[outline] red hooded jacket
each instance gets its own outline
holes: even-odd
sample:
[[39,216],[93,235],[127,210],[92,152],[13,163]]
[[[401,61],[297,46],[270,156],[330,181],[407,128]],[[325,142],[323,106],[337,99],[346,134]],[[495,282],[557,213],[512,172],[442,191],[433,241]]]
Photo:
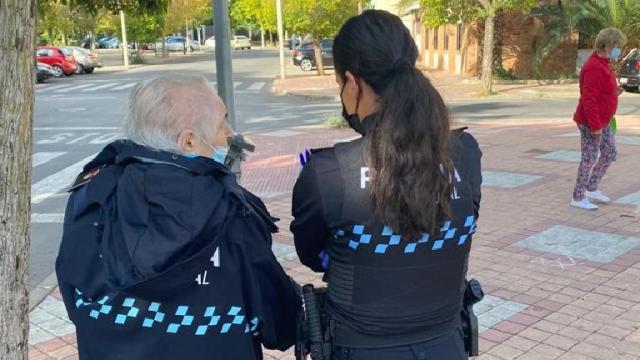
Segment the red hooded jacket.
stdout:
[[615,74],[609,66],[609,60],[601,57],[594,53],[587,61],[581,71],[580,76],[580,98],[578,106],[574,116],[574,121],[579,124],[588,126],[593,131],[597,131],[602,129],[609,125],[610,121],[617,111],[618,102],[617,83]]

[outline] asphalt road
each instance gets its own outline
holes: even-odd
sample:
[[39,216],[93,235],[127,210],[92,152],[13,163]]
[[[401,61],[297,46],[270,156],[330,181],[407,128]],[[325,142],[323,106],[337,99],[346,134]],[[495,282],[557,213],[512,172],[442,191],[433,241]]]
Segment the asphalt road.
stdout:
[[[34,127],[34,156],[32,186],[32,230],[30,276],[30,287],[34,288],[52,273],[62,231],[62,219],[67,197],[65,189],[80,171],[83,165],[108,143],[120,137],[119,124],[124,112],[130,90],[137,82],[167,73],[198,74],[206,76],[212,83],[216,81],[214,55],[210,53],[205,55],[176,58],[177,63],[142,67],[126,72],[112,72],[100,70],[93,74],[79,75],[61,79],[53,79],[47,83],[37,85]],[[321,123],[328,115],[340,113],[340,104],[336,101],[311,100],[295,97],[270,94],[271,80],[279,72],[277,52],[269,50],[253,50],[233,53],[234,83],[236,91],[237,119],[236,130],[253,133]],[[569,121],[575,107],[575,100],[534,100],[530,101],[478,101],[450,103],[455,119],[467,121],[481,121],[507,119],[546,118],[565,118]],[[640,114],[639,97],[625,97],[620,106],[619,114]],[[300,72],[289,65],[288,72]]]

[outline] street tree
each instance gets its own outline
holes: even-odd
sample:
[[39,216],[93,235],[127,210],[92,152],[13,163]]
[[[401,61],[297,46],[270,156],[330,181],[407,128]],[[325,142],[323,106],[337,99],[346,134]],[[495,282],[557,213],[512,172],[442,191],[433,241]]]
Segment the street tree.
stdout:
[[495,22],[496,14],[501,10],[511,9],[518,10],[527,11],[539,5],[539,0],[419,0],[423,7],[422,12],[422,18],[424,23],[427,27],[434,28],[449,23],[456,23],[461,20],[466,22],[483,21],[484,25],[483,55],[482,62],[481,78],[482,94],[487,95],[492,94],[492,86],[495,39]]
[[577,32],[586,39],[593,41],[601,29],[609,27],[619,28],[627,37],[628,41],[625,47],[626,52],[633,48],[640,47],[640,1],[636,0],[587,0],[575,1],[564,1],[560,4],[541,7],[535,15],[545,16],[550,19],[546,27],[547,36],[545,42],[537,48],[535,58],[536,69],[539,70],[546,59],[569,34]]
[[98,14],[99,11],[105,9],[115,13],[121,10],[128,12],[143,10],[154,12],[159,11],[166,12],[170,2],[175,0],[59,0],[62,2],[68,4],[74,8],[80,7],[92,14]]
[[269,31],[271,33],[275,32],[277,27],[276,18],[276,9],[275,0],[234,0],[230,2],[230,16],[233,24],[246,26],[250,28],[257,27],[261,29],[261,35],[264,45],[264,35],[265,31]]
[[49,45],[59,44],[63,45],[67,45],[67,38],[74,32],[76,24],[71,10],[68,5],[64,4],[59,0],[38,0],[38,32],[42,35],[44,44]]
[[132,13],[128,15],[126,24],[127,30],[127,36],[132,42],[143,43],[150,43],[154,42],[163,35],[164,23],[164,13],[142,12],[138,12],[136,13]]
[[171,0],[166,11],[164,26],[164,30],[165,34],[169,33],[180,32],[185,29],[187,23],[189,22],[202,23],[206,19],[210,18],[212,13],[212,0]]
[[297,33],[310,35],[313,39],[315,56],[318,73],[320,75],[324,75],[324,65],[322,57],[321,40],[325,38],[334,37],[342,25],[351,17],[357,14],[358,10],[358,0],[325,0],[321,1],[311,0],[297,0],[288,2],[285,6],[285,21],[287,24],[287,28]]
[[4,0],[0,9],[0,68],[2,72],[0,80],[0,290],[0,360],[26,360],[28,353],[28,317],[29,301],[27,281],[30,237],[30,198],[32,135],[32,122],[34,101],[36,28],[37,8],[36,0]]

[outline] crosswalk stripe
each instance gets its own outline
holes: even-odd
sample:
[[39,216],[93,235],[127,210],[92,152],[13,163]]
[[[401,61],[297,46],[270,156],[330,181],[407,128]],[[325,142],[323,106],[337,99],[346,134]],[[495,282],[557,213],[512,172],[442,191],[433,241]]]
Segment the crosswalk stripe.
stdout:
[[32,213],[31,216],[31,224],[49,224],[64,223],[64,213]]
[[234,88],[240,87],[239,86],[243,83],[241,82],[234,82]]
[[84,89],[82,88],[90,87],[96,85],[93,83],[88,83],[90,84],[85,84],[77,86],[74,86],[62,89],[56,90],[57,93],[64,93],[69,92],[75,90]]
[[111,90],[122,90],[130,88],[136,85],[137,84],[136,82],[132,82],[124,85],[112,88]]
[[46,86],[37,89],[38,92],[43,91],[50,91],[63,88],[69,86],[69,84],[59,84],[61,85]]
[[65,154],[65,152],[39,152],[33,154],[32,163],[32,167],[36,167],[52,160]]
[[266,84],[263,82],[257,82],[253,84],[248,88],[248,90],[257,91],[262,90],[263,88]]
[[30,202],[33,204],[38,204],[49,198],[70,185],[73,180],[82,170],[85,164],[92,160],[96,155],[96,153],[62,170],[47,177],[32,185],[31,190],[32,197]]
[[122,83],[117,82],[115,83],[109,83],[97,86],[87,89],[83,90],[86,91],[96,91],[98,90],[120,85]]

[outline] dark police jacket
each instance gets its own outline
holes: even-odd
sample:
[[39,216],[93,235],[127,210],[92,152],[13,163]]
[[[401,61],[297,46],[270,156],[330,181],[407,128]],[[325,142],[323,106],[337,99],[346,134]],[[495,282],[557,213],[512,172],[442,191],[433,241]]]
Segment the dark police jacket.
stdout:
[[328,312],[336,322],[335,343],[341,347],[368,348],[405,345],[429,340],[456,331],[460,325],[460,317],[468,258],[479,210],[481,178],[480,168],[481,152],[477,142],[470,134],[458,131],[453,133],[455,171],[451,178],[454,188],[451,202],[452,218],[444,222],[439,235],[433,237],[426,234],[416,239],[404,238],[375,218],[367,188],[369,173],[364,160],[364,138],[314,152],[304,168],[294,188],[293,203],[294,220],[291,225],[298,254],[303,264],[318,272],[326,271],[325,278],[328,283]]
[[271,233],[277,230],[263,203],[236,183],[235,178],[226,168],[207,158],[188,159],[179,155],[151,150],[127,141],[119,141],[109,145],[87,166],[74,185],[67,207],[62,241],[56,267],[61,292],[70,318],[76,326],[80,359],[262,359],[261,344],[268,348],[284,350],[294,344],[296,335],[296,318],[301,304],[295,286],[278,263],[271,250]]

